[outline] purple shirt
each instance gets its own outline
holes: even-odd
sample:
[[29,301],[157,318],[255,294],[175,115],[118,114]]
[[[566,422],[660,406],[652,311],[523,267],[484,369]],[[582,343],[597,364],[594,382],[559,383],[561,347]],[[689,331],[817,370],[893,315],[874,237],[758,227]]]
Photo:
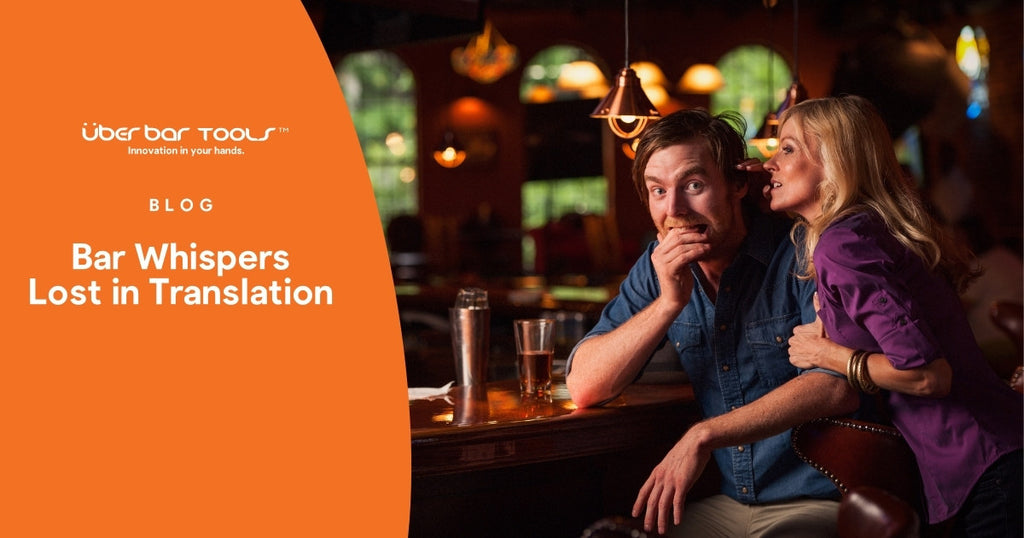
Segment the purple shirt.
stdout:
[[901,431],[918,459],[931,524],[944,521],[957,513],[983,471],[1003,455],[1022,447],[1022,397],[1007,386],[987,363],[975,341],[959,299],[953,288],[892,236],[876,214],[863,212],[846,217],[826,228],[813,254],[818,279],[819,315],[830,338],[844,346],[885,354],[895,368],[902,370],[923,366],[939,358],[946,358],[952,369],[952,388],[945,398],[927,398],[891,392],[886,395],[894,425]]

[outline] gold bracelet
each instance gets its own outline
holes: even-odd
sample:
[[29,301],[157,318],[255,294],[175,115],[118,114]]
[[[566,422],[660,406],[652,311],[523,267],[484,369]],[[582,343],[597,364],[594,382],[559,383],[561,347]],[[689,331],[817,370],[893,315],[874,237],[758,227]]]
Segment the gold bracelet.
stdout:
[[868,360],[871,354],[870,352],[864,352],[858,374],[858,380],[863,392],[870,394],[874,394],[878,393],[880,389],[873,381],[870,376],[868,369]]
[[856,372],[859,356],[862,352],[862,350],[854,350],[847,362],[847,380],[851,387],[859,391],[861,390]]
[[865,356],[865,352],[862,350],[858,350],[856,358],[855,357],[853,371],[856,384],[856,388],[863,393],[865,389],[862,382],[862,378],[863,360]]

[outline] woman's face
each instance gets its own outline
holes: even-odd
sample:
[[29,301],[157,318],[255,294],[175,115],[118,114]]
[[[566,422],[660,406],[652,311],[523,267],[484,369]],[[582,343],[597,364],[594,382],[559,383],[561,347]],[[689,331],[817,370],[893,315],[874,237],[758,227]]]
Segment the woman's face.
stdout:
[[764,169],[772,174],[771,179],[763,191],[773,211],[783,211],[798,214],[809,222],[821,214],[820,194],[818,188],[824,178],[824,167],[814,160],[813,150],[808,145],[798,119],[794,118],[783,124],[780,133],[779,151],[764,164]]

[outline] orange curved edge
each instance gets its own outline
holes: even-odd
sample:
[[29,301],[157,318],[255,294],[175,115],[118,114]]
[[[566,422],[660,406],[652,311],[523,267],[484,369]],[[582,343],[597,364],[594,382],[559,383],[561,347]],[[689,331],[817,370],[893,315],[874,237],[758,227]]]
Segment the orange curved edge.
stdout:
[[[1,34],[5,71],[1,215],[5,235],[0,304],[4,310],[0,357],[0,428],[4,455],[0,536],[407,536],[410,480],[408,414],[400,333],[386,250],[365,165],[336,77],[301,3],[184,0],[174,3],[120,2],[5,3]],[[298,305],[301,294],[278,293],[296,301],[278,305],[189,305],[185,291],[170,305],[170,287],[240,286],[330,288],[331,303]],[[270,253],[270,262],[248,268],[142,268],[135,245],[145,248],[172,245],[185,252]],[[153,279],[167,279],[159,305]]]

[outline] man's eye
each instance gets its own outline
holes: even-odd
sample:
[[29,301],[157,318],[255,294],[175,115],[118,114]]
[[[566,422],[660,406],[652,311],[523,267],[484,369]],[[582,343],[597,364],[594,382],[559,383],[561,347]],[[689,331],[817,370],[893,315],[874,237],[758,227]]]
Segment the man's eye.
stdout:
[[692,181],[688,183],[687,182],[686,189],[689,191],[700,191],[704,184],[698,181]]

